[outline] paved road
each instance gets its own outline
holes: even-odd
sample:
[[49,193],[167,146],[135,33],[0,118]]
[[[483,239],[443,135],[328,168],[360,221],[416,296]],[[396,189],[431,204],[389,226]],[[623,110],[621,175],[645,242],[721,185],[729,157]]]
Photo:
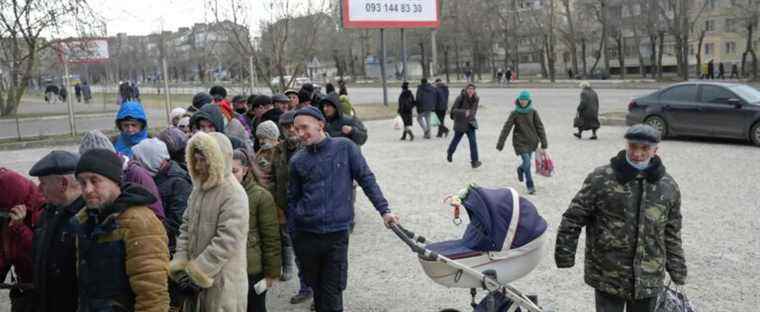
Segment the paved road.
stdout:
[[[760,149],[744,143],[692,140],[671,140],[661,144],[660,153],[668,170],[680,185],[683,196],[683,239],[689,270],[687,293],[700,311],[754,311],[760,304],[760,281],[756,274],[760,269],[760,198],[756,181],[760,173]],[[515,187],[522,193],[526,189],[517,182],[514,171],[519,161],[509,147],[499,154],[495,149],[498,133],[511,107],[505,103],[516,95],[517,90],[499,91],[481,90],[485,107],[479,112],[481,129],[478,133],[479,147],[484,166],[476,170],[470,170],[466,140],[462,143],[451,165],[444,160],[447,140],[441,139],[400,142],[389,121],[367,122],[370,138],[363,150],[394,210],[399,213],[407,227],[435,241],[458,238],[465,227],[451,224],[450,210],[440,204],[443,197],[457,191],[472,182],[491,187]],[[569,90],[536,91],[536,105],[547,127],[550,150],[557,164],[557,176],[550,178],[537,177],[537,195],[527,197],[534,203],[550,225],[545,257],[534,272],[513,284],[520,290],[538,295],[541,303],[553,307],[555,311],[593,311],[593,291],[582,282],[583,244],[579,248],[575,268],[558,271],[553,262],[554,237],[563,212],[585,177],[593,168],[605,164],[622,146],[623,127],[604,127],[598,141],[579,141],[570,135],[577,94]],[[426,277],[414,255],[382,225],[379,216],[372,210],[364,195],[358,197],[358,224],[350,243],[349,285],[345,297],[346,311],[435,311],[450,307],[468,312],[469,294],[467,290],[449,289],[436,285]],[[26,172],[48,149],[0,152],[0,165]],[[270,293],[268,301],[271,311],[308,311],[308,304],[293,306],[286,302],[296,289],[296,281],[279,284]],[[624,105],[632,92],[602,90],[602,111],[613,110]]]
[[[66,105],[60,104],[55,106],[41,103],[27,102],[23,111],[35,113],[43,113],[59,112],[62,116],[55,118],[25,118],[20,123],[21,137],[30,137],[70,133],[68,117],[62,115],[67,114]],[[90,105],[79,104],[75,106],[76,116],[75,120],[77,132],[82,132],[93,129],[114,129],[114,117],[113,104],[106,105],[106,110],[112,110],[97,116],[88,116],[80,114],[84,112],[90,113],[103,111],[103,104],[97,103]],[[628,101],[636,96],[645,94],[651,90],[630,90],[604,89],[598,90],[600,97],[601,112],[626,110]],[[574,108],[578,103],[579,91],[575,89],[546,89],[535,90],[537,103],[551,103]],[[519,89],[482,88],[478,91],[481,97],[481,104],[488,106],[510,106]],[[349,90],[352,103],[359,105],[383,103],[382,88],[353,88]],[[15,120],[0,120],[0,139],[9,138],[16,138],[18,135]],[[151,108],[148,113],[150,125],[165,125],[166,121],[165,112],[162,108]],[[389,93],[389,105],[395,107],[400,90],[391,89]],[[459,90],[451,89],[452,95],[450,101],[453,102]]]

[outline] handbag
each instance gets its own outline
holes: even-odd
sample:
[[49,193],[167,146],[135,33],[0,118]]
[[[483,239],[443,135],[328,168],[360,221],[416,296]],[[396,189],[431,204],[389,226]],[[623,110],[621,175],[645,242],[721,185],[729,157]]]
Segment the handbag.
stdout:
[[436,114],[430,114],[430,125],[428,125],[432,128],[433,127],[437,127],[442,123]]
[[551,157],[547,151],[542,149],[538,149],[537,154],[535,160],[536,173],[543,176],[548,177],[552,176],[554,172],[554,163]]
[[654,312],[696,312],[696,310],[688,299],[682,288],[677,286],[673,289],[669,284],[664,287],[657,297]]

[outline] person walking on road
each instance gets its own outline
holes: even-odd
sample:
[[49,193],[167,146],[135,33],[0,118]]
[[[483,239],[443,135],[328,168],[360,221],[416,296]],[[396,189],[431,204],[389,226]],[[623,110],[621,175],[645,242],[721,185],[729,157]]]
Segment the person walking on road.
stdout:
[[288,227],[293,239],[297,256],[300,260],[307,283],[314,291],[315,308],[317,312],[336,311],[343,311],[342,293],[347,288],[349,228],[353,220],[354,209],[351,204],[352,184],[356,180],[386,224],[398,223],[399,218],[389,210],[388,204],[358,146],[345,138],[336,138],[328,137],[324,130],[326,120],[317,108],[303,108],[296,113],[295,126],[304,148],[298,151],[291,160],[288,196]]
[[463,136],[466,134],[468,138],[470,150],[471,165],[473,169],[480,167],[482,164],[479,160],[476,136],[476,131],[478,127],[477,120],[477,114],[479,102],[479,98],[475,91],[476,87],[472,83],[468,85],[457,98],[451,110],[451,117],[454,121],[454,128],[455,134],[447,150],[447,161],[452,162],[454,153]]
[[725,79],[725,68],[723,63],[721,61],[718,66],[718,73],[717,78],[720,79]]
[[82,84],[81,89],[82,95],[85,102],[85,104],[89,104],[89,103],[92,98],[92,94],[90,86],[87,81],[84,81]]
[[431,139],[431,113],[436,109],[437,97],[435,89],[427,80],[426,78],[422,78],[421,83],[417,88],[416,95],[417,111],[418,115],[417,120],[423,131],[425,139]]
[[75,94],[76,100],[77,98],[77,103],[81,103],[82,97],[82,92],[81,85],[80,83],[76,83],[74,86]]
[[39,181],[39,189],[46,200],[34,231],[33,247],[34,281],[34,291],[37,297],[37,307],[35,311],[48,312],[58,311],[65,312],[76,312],[78,307],[78,289],[76,267],[76,248],[75,241],[76,233],[69,220],[85,207],[85,202],[82,196],[80,187],[74,175],[79,159],[79,155],[66,151],[52,151],[36,163],[29,172],[30,176],[37,177]]
[[592,131],[591,141],[597,139],[596,133],[600,126],[598,115],[599,103],[597,94],[591,87],[590,83],[586,81],[580,83],[582,90],[580,97],[580,103],[577,109],[577,114],[574,120],[574,125],[578,130],[578,132],[573,134],[576,138],[581,139],[583,131],[590,130]]
[[162,223],[146,205],[159,200],[141,186],[129,183],[122,183],[122,157],[106,149],[91,149],[81,156],[76,169],[76,176],[86,203],[86,209],[82,209],[71,221],[75,227],[78,265],[79,301],[79,311],[111,311],[121,309],[125,311],[168,311],[170,301],[167,282],[169,259],[166,232]]
[[410,141],[414,141],[414,135],[412,130],[413,116],[413,110],[416,105],[413,93],[409,89],[409,83],[405,81],[402,84],[402,91],[399,97],[398,102],[398,109],[397,111],[403,122],[403,132],[402,136],[399,140],[406,140],[408,134]]
[[498,151],[502,151],[507,138],[514,127],[514,132],[512,140],[515,153],[520,157],[522,161],[521,165],[517,168],[517,175],[520,182],[525,181],[527,189],[529,194],[535,194],[535,187],[531,172],[531,159],[533,154],[539,146],[544,150],[548,148],[547,139],[544,126],[538,113],[534,108],[530,92],[526,91],[522,91],[515,102],[515,110],[512,111],[503,127],[496,147]]
[[730,77],[731,79],[735,79],[739,78],[739,74],[738,65],[734,63],[732,66]]
[[660,135],[653,127],[639,124],[626,130],[627,147],[610,160],[610,164],[597,168],[587,176],[582,186],[563,215],[558,231],[555,249],[555,261],[558,268],[569,268],[574,266],[578,239],[582,229],[586,227],[585,282],[595,289],[596,312],[622,312],[624,308],[630,312],[654,312],[656,298],[662,291],[666,270],[675,285],[684,285],[687,277],[687,269],[681,237],[682,219],[680,190],[673,177],[669,175],[657,153]]
[[448,109],[449,93],[449,89],[447,85],[440,79],[435,79],[436,103],[435,112],[440,123],[438,127],[437,137],[440,138],[445,136],[447,137],[450,131],[445,125],[445,121],[446,113]]
[[184,302],[184,311],[224,311],[243,312],[247,310],[247,303],[248,289],[246,250],[249,226],[248,197],[245,190],[232,174],[233,150],[230,141],[224,134],[216,132],[209,133],[197,132],[189,141],[187,150],[188,166],[193,185],[181,226],[175,255],[169,266],[169,275],[178,285],[180,290],[187,298]]

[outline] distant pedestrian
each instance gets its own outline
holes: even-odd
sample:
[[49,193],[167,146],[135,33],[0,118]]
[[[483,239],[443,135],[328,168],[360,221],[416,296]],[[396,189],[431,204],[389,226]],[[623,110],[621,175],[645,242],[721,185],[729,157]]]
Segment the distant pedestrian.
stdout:
[[435,82],[436,103],[435,112],[438,118],[439,122],[437,134],[436,136],[439,138],[443,137],[447,137],[450,131],[445,125],[446,113],[448,109],[449,95],[449,89],[447,85],[440,79],[436,79]]
[[398,108],[397,112],[402,119],[404,128],[402,136],[399,140],[406,140],[408,134],[410,141],[414,141],[414,135],[412,130],[413,110],[416,105],[413,93],[409,89],[409,83],[405,81],[402,84],[402,91],[399,97],[398,102]]
[[712,59],[708,62],[707,67],[707,79],[711,79],[710,80],[715,78],[715,74],[714,69],[715,71],[714,62]]
[[572,134],[579,139],[582,138],[583,131],[590,130],[592,131],[591,141],[597,139],[596,133],[600,126],[598,116],[599,102],[597,93],[592,88],[589,82],[585,81],[580,84],[582,91],[580,97],[580,101],[574,121],[574,125],[578,130],[579,132]]
[[422,78],[421,83],[417,88],[416,97],[417,111],[418,115],[417,120],[423,131],[425,139],[431,139],[431,114],[436,109],[437,97],[434,87],[430,84],[426,78]]
[[330,136],[335,138],[340,137],[348,138],[358,146],[361,146],[365,144],[367,140],[367,130],[363,123],[357,118],[346,115],[339,110],[340,104],[337,94],[325,96],[321,101],[319,106],[323,107],[323,113],[326,119],[325,130]]
[[739,74],[738,65],[734,63],[733,65],[732,63],[731,75],[730,73],[730,78],[734,79],[738,79],[739,78]]
[[725,68],[723,63],[721,62],[720,61],[718,68],[718,79],[725,79]]
[[82,91],[80,83],[76,83],[74,86],[75,92],[75,96],[77,100],[77,103],[81,103],[82,97]]
[[[298,91],[291,89],[287,90],[286,90],[284,94],[290,99],[290,103],[287,111],[294,110],[298,108],[300,102],[299,101],[299,95]],[[287,110],[283,110],[284,113]]]
[[336,94],[336,90],[333,84],[328,82],[329,83],[325,84],[325,91],[326,95]]
[[129,82],[124,82],[119,85],[119,95],[117,98],[117,105],[121,105],[126,102],[133,101],[137,101],[138,97],[136,91],[136,89],[131,86]]
[[203,92],[198,92],[200,93],[195,94],[192,99],[192,104],[186,110],[188,114],[192,114],[200,110],[203,106],[207,104],[212,103],[213,100],[211,96],[207,93]]
[[338,80],[339,91],[338,92],[339,95],[344,96],[342,95],[348,96],[347,88],[346,83],[344,80],[340,79],[341,80]]
[[567,71],[568,77],[568,79],[572,79],[571,80],[575,78],[574,75],[573,70],[570,68],[569,67]]
[[503,86],[502,85],[504,74],[502,68],[499,68],[497,71],[496,77],[497,79],[497,83],[499,86]]
[[177,128],[170,128],[166,129],[158,134],[157,138],[164,142],[166,144],[170,159],[178,163],[179,166],[186,170],[187,170],[185,156],[185,150],[189,138],[178,126]]
[[228,95],[227,91],[224,87],[216,85],[209,89],[209,94],[213,100],[212,102],[220,107],[222,113],[226,120],[229,121],[234,117],[234,111],[231,104],[227,99],[227,95]]
[[512,72],[511,68],[508,68],[505,74],[505,76],[506,84],[509,85],[511,81],[513,76],[513,72]]
[[91,88],[87,81],[84,81],[82,84],[81,88],[83,99],[84,97],[85,104],[89,104],[89,103],[92,99],[92,95]]
[[59,90],[59,95],[60,101],[64,103],[67,101],[68,95],[68,91],[66,87],[67,86],[61,85]]
[[454,153],[462,137],[466,134],[469,142],[471,165],[473,169],[480,167],[482,164],[479,160],[476,136],[476,130],[478,129],[477,118],[477,114],[479,103],[479,98],[475,92],[476,87],[472,84],[468,84],[468,86],[460,93],[451,109],[451,117],[454,121],[454,128],[455,134],[447,150],[447,161],[452,162]]
[[660,135],[655,129],[647,125],[636,125],[626,131],[627,148],[616,155],[608,165],[597,168],[587,176],[582,187],[564,213],[558,229],[555,250],[555,261],[558,268],[569,268],[575,266],[575,256],[580,233],[585,226],[585,282],[595,289],[596,312],[618,311],[655,312],[656,298],[662,293],[663,285],[666,270],[675,285],[684,285],[687,277],[687,269],[681,237],[682,220],[681,207],[681,194],[677,183],[667,172],[657,152]]
[[512,111],[504,125],[497,143],[497,150],[502,151],[507,138],[514,127],[514,132],[512,140],[515,153],[520,157],[522,161],[521,165],[517,168],[517,175],[520,182],[525,181],[527,189],[529,194],[535,194],[535,187],[531,172],[531,162],[533,154],[539,146],[544,150],[548,148],[548,144],[544,126],[538,113],[534,108],[530,92],[522,90],[515,102],[515,109]]
[[275,108],[279,109],[283,113],[287,112],[291,110],[290,99],[288,96],[281,94],[277,94],[272,97],[272,98]]

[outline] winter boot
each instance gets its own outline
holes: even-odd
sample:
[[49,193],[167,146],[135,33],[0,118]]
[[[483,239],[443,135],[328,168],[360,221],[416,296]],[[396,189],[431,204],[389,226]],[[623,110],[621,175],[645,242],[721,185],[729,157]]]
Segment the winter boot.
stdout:
[[410,137],[410,141],[413,141],[414,139],[414,135],[411,129],[407,130]]
[[443,136],[443,126],[440,125],[439,124],[437,133],[436,137],[438,138],[442,138]]
[[474,169],[478,168],[483,164],[479,161],[472,161],[471,164],[472,168]]
[[280,280],[282,281],[286,281],[290,280],[293,276],[295,272],[295,262],[294,264],[295,256],[293,247],[284,247],[282,250],[283,259],[282,268],[282,274]]
[[593,140],[597,140],[596,130],[592,130],[592,135],[590,139]]
[[408,130],[404,129],[403,132],[402,137],[400,139],[401,141],[405,141],[407,136]]
[[579,139],[583,138],[582,137],[582,132],[579,131],[578,133],[573,133],[573,137],[574,136]]

